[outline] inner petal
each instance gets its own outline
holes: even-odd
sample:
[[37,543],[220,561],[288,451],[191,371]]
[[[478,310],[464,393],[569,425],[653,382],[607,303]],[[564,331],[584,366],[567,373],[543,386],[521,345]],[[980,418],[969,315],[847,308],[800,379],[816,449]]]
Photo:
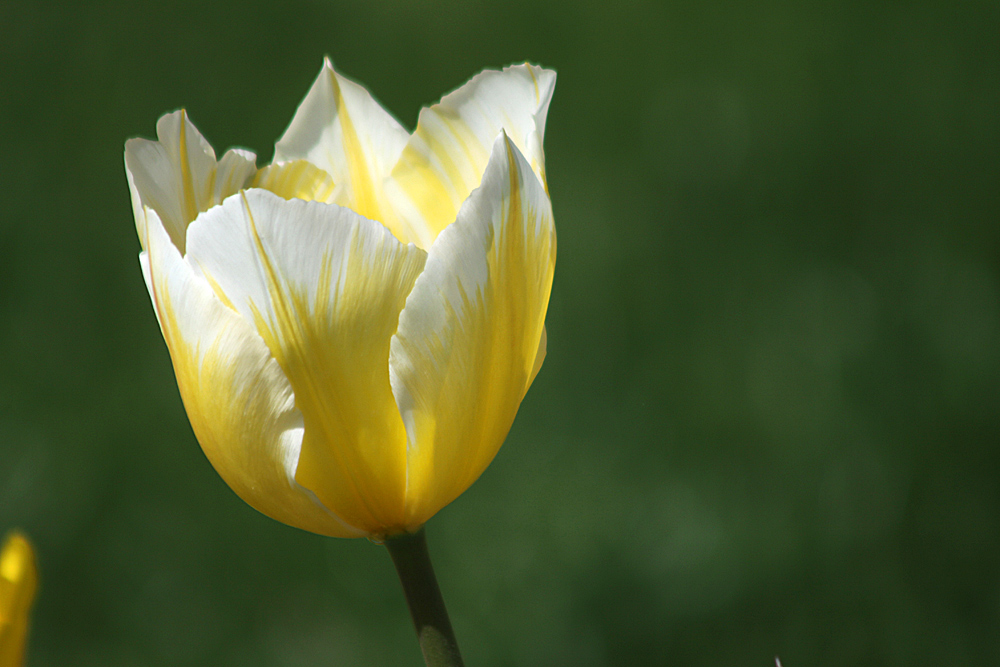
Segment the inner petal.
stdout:
[[157,140],[131,139],[126,144],[125,161],[133,197],[133,204],[141,243],[145,243],[146,234],[139,224],[143,218],[142,206],[148,206],[157,212],[174,245],[183,253],[187,226],[200,214],[243,188],[256,172],[255,155],[239,149],[230,150],[217,162],[214,150],[191,122],[184,109],[162,116],[157,123]]
[[386,201],[382,186],[408,139],[408,133],[362,86],[338,74],[327,58],[318,77],[297,111],[288,129],[275,146],[275,160],[305,159],[329,173],[336,185],[332,201],[372,220],[377,220],[390,229],[397,239],[406,242],[418,240],[419,235],[400,220]]
[[305,160],[295,160],[286,162],[274,163],[259,170],[252,181],[252,187],[268,190],[287,200],[296,199],[310,201],[331,202],[335,189],[334,181],[328,173]]
[[421,110],[416,130],[409,139],[384,187],[402,224],[422,232],[417,241],[428,249],[440,231],[453,222],[461,206],[472,190],[479,186],[497,136],[503,130],[523,154],[544,185],[545,177],[542,143],[546,116],[555,83],[554,72],[525,64],[506,68],[502,71],[484,71],[457,90],[447,95],[437,104]]

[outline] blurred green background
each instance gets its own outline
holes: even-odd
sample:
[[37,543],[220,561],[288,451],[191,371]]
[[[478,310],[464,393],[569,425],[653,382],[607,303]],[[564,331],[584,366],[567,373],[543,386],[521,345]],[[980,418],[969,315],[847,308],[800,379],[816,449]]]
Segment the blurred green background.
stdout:
[[416,643],[389,558],[371,542],[323,539],[273,522],[244,505],[211,470],[190,430],[142,279],[122,157],[125,138],[152,135],[159,115],[182,105],[219,154],[233,144],[254,149],[263,165],[328,53],[342,72],[363,83],[411,130],[419,110],[482,69],[528,60],[559,71],[546,140],[548,174],[559,234],[559,261],[548,318],[548,357],[499,456],[481,480],[430,523],[432,554],[468,665],[675,665],[804,666],[1000,664],[1000,3],[865,2],[433,2],[91,2],[70,12],[62,2],[0,1],[0,469],[0,530],[20,525],[37,544],[42,574],[29,666],[421,665]]

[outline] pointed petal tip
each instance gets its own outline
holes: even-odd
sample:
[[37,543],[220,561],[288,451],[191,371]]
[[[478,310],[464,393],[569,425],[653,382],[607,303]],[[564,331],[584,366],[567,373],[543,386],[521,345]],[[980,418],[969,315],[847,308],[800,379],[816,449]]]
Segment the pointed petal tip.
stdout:
[[392,184],[387,190],[402,219],[409,228],[424,230],[420,237],[425,244],[453,222],[462,203],[481,182],[497,137],[506,136],[519,150],[544,186],[545,180],[543,139],[545,120],[554,85],[554,74],[531,65],[519,64],[500,69],[484,69],[463,85],[442,97],[438,103],[421,110],[417,125],[391,174]]

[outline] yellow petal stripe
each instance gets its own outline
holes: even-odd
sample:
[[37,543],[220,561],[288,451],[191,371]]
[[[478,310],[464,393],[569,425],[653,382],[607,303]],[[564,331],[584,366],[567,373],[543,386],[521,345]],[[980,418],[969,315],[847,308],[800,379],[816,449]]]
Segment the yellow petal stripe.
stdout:
[[544,355],[544,320],[553,275],[556,247],[550,205],[544,189],[517,148],[505,135],[496,141],[483,182],[462,208],[455,223],[443,231],[429,252],[427,264],[405,306],[391,350],[390,363],[393,388],[408,432],[407,526],[419,526],[468,487],[485,470],[505,438],[520,403]]
[[382,174],[374,175],[375,165],[369,164],[370,159],[360,141],[341,89],[338,75],[330,71],[330,82],[333,94],[336,101],[337,116],[341,129],[341,136],[352,190],[350,199],[346,205],[357,213],[372,220],[382,220],[378,196],[375,190],[375,178],[381,180]]

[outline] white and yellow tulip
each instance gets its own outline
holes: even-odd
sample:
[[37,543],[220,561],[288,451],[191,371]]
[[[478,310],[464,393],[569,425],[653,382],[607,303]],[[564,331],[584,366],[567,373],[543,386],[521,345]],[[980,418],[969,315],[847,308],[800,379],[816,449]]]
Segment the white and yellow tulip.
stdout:
[[496,454],[545,355],[544,323],[556,256],[556,240],[546,182],[542,142],[555,73],[528,65],[484,72],[421,113],[415,133],[409,134],[363,88],[338,74],[327,61],[275,150],[275,163],[258,171],[253,153],[232,149],[219,159],[182,110],[163,116],[157,124],[158,140],[133,139],[126,143],[125,162],[141,249],[141,266],[195,435],[213,466],[241,498],[266,515],[310,532],[343,537],[382,537],[415,530],[477,480]]

